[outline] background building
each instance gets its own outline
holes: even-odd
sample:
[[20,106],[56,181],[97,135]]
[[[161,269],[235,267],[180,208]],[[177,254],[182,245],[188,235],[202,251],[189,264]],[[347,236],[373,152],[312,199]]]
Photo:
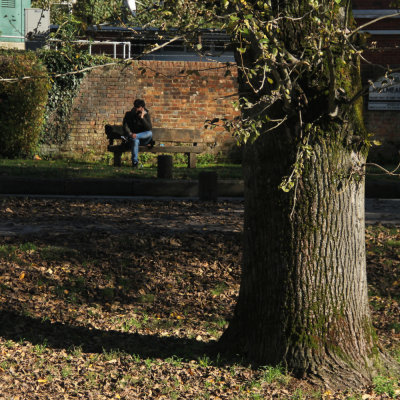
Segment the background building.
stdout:
[[48,32],[50,24],[49,11],[31,8],[31,0],[0,0],[0,48],[15,48],[23,50],[30,47],[26,45],[35,37],[35,43],[40,42]]
[[25,9],[30,8],[31,4],[31,0],[0,0],[0,35],[1,33],[0,41],[3,47],[13,47],[24,48],[25,36]]
[[[399,152],[400,148],[400,76],[399,72],[400,62],[400,15],[384,19],[364,27],[361,31],[367,34],[361,69],[363,83],[367,89],[367,93],[364,98],[365,116],[366,127],[374,136],[382,142],[382,146],[372,149],[370,156],[370,161],[398,164],[400,160]],[[400,11],[390,6],[392,2],[391,0],[353,0],[353,14],[359,27],[362,26],[378,18],[390,15]],[[382,90],[382,82],[388,82],[387,70],[392,70],[389,74],[390,84],[386,89]]]

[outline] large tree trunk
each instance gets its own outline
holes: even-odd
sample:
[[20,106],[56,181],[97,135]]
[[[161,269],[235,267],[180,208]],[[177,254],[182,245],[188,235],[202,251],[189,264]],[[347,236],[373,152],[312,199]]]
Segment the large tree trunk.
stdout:
[[[286,50],[301,60],[303,45],[307,45],[305,37],[323,32],[313,18],[307,19],[309,4],[308,0],[285,1],[271,1],[281,28],[270,39],[281,46],[281,63],[270,64],[267,56],[260,52],[255,34],[243,55],[237,54],[240,94],[258,107],[243,110],[243,120],[255,120],[266,111],[272,120],[283,122],[273,130],[265,118],[256,142],[246,144],[244,160],[245,201],[244,250],[241,288],[233,319],[220,341],[221,347],[246,355],[249,360],[262,365],[282,364],[299,377],[305,376],[331,387],[357,387],[369,383],[381,358],[376,342],[368,304],[365,249],[364,192],[364,166],[368,145],[368,136],[362,121],[362,101],[357,94],[361,85],[357,58],[347,54],[343,62],[339,40],[327,45],[317,57],[323,57],[308,69],[301,68],[295,73],[288,67]],[[341,19],[345,14],[334,2],[319,0],[319,4],[332,11],[324,22],[336,24],[339,30],[347,26]],[[263,86],[263,93],[252,90],[263,81],[262,69],[255,69],[262,60],[272,68],[271,88]],[[293,172],[293,165],[297,165],[296,185],[288,194],[278,188],[283,178]],[[262,96],[273,98],[280,87],[286,88],[270,108]],[[297,157],[302,152],[307,152],[309,157]],[[262,73],[248,74],[253,69]],[[328,43],[331,37],[323,39]],[[316,50],[311,46],[309,52]]]
[[283,138],[292,136],[290,126],[262,136],[252,145],[247,146],[244,159],[245,199],[244,252],[242,280],[238,302],[232,322],[221,339],[221,344],[232,346],[252,360],[262,365],[281,363],[296,374],[302,376],[306,375],[330,385],[356,386],[369,381],[376,352],[368,303],[367,292],[364,223],[364,178],[358,175],[364,161],[360,152],[350,150],[343,144],[341,128],[332,123],[331,131],[313,145],[313,156],[307,163],[296,189],[287,194],[277,188],[294,161],[293,146]]

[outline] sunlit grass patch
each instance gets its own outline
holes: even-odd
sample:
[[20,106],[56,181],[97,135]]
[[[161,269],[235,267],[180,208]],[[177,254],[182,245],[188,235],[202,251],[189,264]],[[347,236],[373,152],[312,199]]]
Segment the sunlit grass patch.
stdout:
[[45,261],[56,261],[63,260],[78,259],[82,259],[83,255],[79,253],[79,251],[75,249],[70,248],[61,246],[47,246],[39,249],[40,257]]
[[285,385],[289,383],[290,379],[291,379],[289,375],[281,365],[277,365],[279,366],[266,366],[260,369],[262,374],[260,378],[269,384],[273,383],[277,383]]
[[400,240],[389,239],[386,243],[387,246],[396,247],[400,247]]
[[380,395],[386,395],[390,397],[390,398],[394,398],[397,397],[398,381],[391,377],[382,376],[378,376],[373,379],[374,389],[375,387],[375,392]]
[[31,242],[25,242],[21,244],[20,243],[19,250],[21,250],[23,252],[31,253],[37,250],[38,248],[36,244]]
[[221,282],[217,284],[211,289],[211,294],[214,296],[218,296],[222,294],[228,289],[228,285],[224,282]]
[[33,349],[34,351],[37,355],[41,355],[45,353],[47,349],[47,341],[46,339],[40,344],[36,344]]
[[[74,179],[78,178],[91,179],[110,179],[157,178],[157,159],[153,154],[143,153],[139,153],[139,160],[141,168],[133,170],[131,166],[130,154],[128,152],[123,154],[122,163],[122,167],[114,167],[108,153],[102,160],[59,159],[40,160],[18,159],[0,159],[0,173],[9,176],[18,176],[53,179]],[[220,179],[242,179],[242,169],[240,164],[228,163],[218,160],[213,156],[208,154],[198,155],[197,168],[187,168],[187,160],[183,154],[175,154],[173,162],[173,179],[198,179],[198,175],[200,171],[216,171]]]
[[387,327],[392,330],[396,333],[400,333],[400,322],[396,322],[391,324]]
[[16,253],[17,249],[17,246],[13,245],[0,245],[0,259],[11,262],[12,261],[16,261],[17,259]]
[[155,299],[155,295],[151,293],[145,293],[147,294],[143,294],[138,297],[137,300],[138,303],[145,303],[149,304],[154,303]]
[[400,343],[394,351],[393,350],[393,355],[396,361],[400,364]]

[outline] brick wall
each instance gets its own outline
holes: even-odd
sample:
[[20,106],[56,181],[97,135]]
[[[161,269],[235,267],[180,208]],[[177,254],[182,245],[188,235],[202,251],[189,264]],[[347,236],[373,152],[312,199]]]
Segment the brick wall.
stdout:
[[375,134],[375,138],[380,139],[381,141],[393,143],[398,143],[399,139],[400,113],[397,111],[367,111],[365,120],[367,128],[370,132]]
[[[237,115],[232,106],[232,101],[237,97],[236,66],[230,65],[231,75],[226,75],[226,66],[214,63],[167,61],[142,61],[127,67],[117,66],[93,70],[82,82],[79,93],[75,101],[70,123],[71,127],[70,140],[60,150],[64,153],[75,153],[93,151],[100,154],[105,152],[107,144],[104,131],[104,124],[120,124],[126,111],[132,109],[134,98],[144,98],[150,113],[154,127],[198,129],[209,139],[219,143],[233,141],[227,133],[204,129],[204,120],[217,117],[233,117]],[[195,69],[198,73],[190,75],[181,72]]]

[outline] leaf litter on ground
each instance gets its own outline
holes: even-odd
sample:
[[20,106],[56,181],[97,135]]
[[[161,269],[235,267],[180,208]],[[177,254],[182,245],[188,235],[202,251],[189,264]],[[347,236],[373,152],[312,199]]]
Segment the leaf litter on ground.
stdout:
[[[0,399],[83,399],[261,399],[265,398],[294,399],[381,399],[396,395],[398,388],[397,382],[389,380],[383,385],[366,388],[355,394],[327,391],[292,377],[279,367],[252,368],[241,358],[224,359],[213,351],[213,347],[231,319],[240,286],[241,242],[243,207],[241,202],[201,203],[197,202],[111,201],[7,198],[2,200],[0,217]],[[400,284],[400,233],[398,229],[376,225],[368,227],[366,231],[370,300],[375,325],[382,345],[400,361]]]

